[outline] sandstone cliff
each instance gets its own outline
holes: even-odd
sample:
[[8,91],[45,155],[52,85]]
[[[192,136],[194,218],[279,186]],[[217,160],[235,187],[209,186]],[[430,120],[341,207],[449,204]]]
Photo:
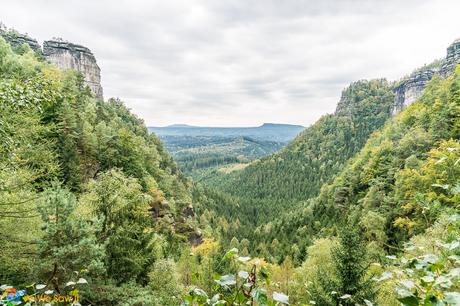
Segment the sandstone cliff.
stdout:
[[34,39],[25,34],[22,34],[18,32],[13,30],[8,31],[1,29],[0,30],[0,36],[4,37],[6,41],[8,41],[12,48],[15,49],[25,44],[29,45],[32,50],[39,54],[43,53],[42,52],[40,44]]
[[440,75],[445,78],[446,77],[453,73],[454,69],[455,69],[456,65],[460,63],[460,39],[456,39],[447,49],[447,55],[441,66],[440,71]]
[[85,81],[96,97],[103,99],[103,90],[101,83],[100,69],[92,52],[87,48],[83,46],[59,40],[53,40],[45,41],[42,48],[38,42],[34,39],[25,34],[21,34],[14,30],[7,30],[0,27],[0,35],[10,44],[13,49],[16,49],[24,44],[26,44],[38,54],[57,66],[62,69],[73,69],[79,71],[83,76]]
[[392,112],[395,114],[402,110],[405,107],[409,105],[415,101],[422,93],[426,85],[437,71],[436,69],[425,69],[427,70],[418,71],[414,73],[394,88],[395,98]]
[[393,108],[393,114],[395,114],[415,101],[422,93],[426,85],[432,78],[436,74],[440,75],[443,79],[452,74],[457,64],[460,64],[460,39],[456,39],[447,49],[447,54],[445,58],[440,61],[436,61],[429,65],[421,68],[412,73],[410,76],[405,78],[396,85],[394,89],[395,97]]
[[86,83],[97,97],[103,99],[103,91],[100,80],[100,69],[92,52],[87,48],[83,46],[67,42],[56,40],[52,40],[48,41],[45,41],[43,45],[43,53],[46,58],[57,66],[62,69],[73,69],[82,73]]

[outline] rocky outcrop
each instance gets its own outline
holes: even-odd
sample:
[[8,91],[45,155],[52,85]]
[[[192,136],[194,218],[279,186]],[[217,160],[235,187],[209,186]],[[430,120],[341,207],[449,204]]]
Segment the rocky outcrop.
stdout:
[[394,88],[395,98],[392,112],[395,114],[415,101],[419,97],[420,97],[426,85],[432,78],[436,74],[443,78],[445,78],[452,74],[455,68],[460,62],[460,39],[456,39],[447,49],[447,54],[445,58],[439,61],[417,70],[408,77],[397,83],[397,84]]
[[449,75],[453,73],[456,66],[456,65],[460,63],[460,39],[456,39],[447,49],[447,55],[441,66],[440,71],[440,75],[444,78],[448,77]]
[[57,66],[61,69],[73,69],[83,74],[85,82],[97,98],[103,99],[103,90],[101,83],[100,69],[92,52],[86,47],[56,39],[47,41],[45,41],[42,48],[38,42],[34,39],[25,34],[21,34],[14,30],[8,30],[0,27],[0,36],[4,38],[11,46],[14,50],[26,43],[32,50],[41,56],[43,56],[49,61]]
[[423,71],[415,73],[394,88],[395,98],[392,112],[395,114],[415,101],[422,93],[426,85],[431,79],[436,72],[436,70],[432,69],[428,69]]
[[46,58],[57,66],[62,69],[73,69],[82,73],[86,83],[97,97],[103,99],[103,91],[100,80],[100,69],[92,52],[87,48],[83,46],[67,42],[56,40],[51,40],[49,41],[45,41],[43,45],[43,53]]
[[202,232],[195,232],[190,235],[189,234],[188,240],[191,246],[194,247],[195,247],[203,243],[203,237],[201,233]]
[[2,29],[0,29],[0,36],[1,36],[10,44],[13,49],[15,49],[25,44],[29,45],[32,50],[39,54],[42,54],[42,50],[40,45],[37,40],[34,39],[30,37],[26,34],[22,34],[12,30],[7,31]]

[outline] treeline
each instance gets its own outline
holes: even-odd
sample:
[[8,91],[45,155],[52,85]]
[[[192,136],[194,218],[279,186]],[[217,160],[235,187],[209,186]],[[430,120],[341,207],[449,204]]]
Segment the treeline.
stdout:
[[[256,159],[270,154],[282,148],[285,144],[280,142],[257,140],[247,137],[226,138],[216,137],[191,137],[165,136],[163,138],[169,151],[170,151],[182,172],[187,176],[198,178],[202,176],[202,172],[207,172],[217,170],[221,167],[229,164],[240,163],[248,163]],[[210,170],[208,171],[199,171],[201,170]]]
[[232,163],[247,162],[247,160],[241,157],[235,156],[227,156],[220,154],[214,153],[216,154],[208,153],[210,154],[188,155],[182,156],[176,159],[176,160],[182,171],[186,172],[190,172],[194,170],[213,167],[217,167]]

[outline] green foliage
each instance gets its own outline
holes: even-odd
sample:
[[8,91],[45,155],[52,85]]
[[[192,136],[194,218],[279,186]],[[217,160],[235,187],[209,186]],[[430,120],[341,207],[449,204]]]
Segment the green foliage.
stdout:
[[89,184],[87,195],[91,208],[96,216],[101,222],[101,227],[97,234],[99,242],[105,245],[107,254],[106,264],[108,275],[120,283],[136,280],[140,281],[148,267],[154,261],[153,242],[153,221],[148,211],[150,197],[142,192],[142,187],[138,184],[136,179],[126,178],[120,170],[111,170],[99,175],[96,180]]
[[[149,285],[149,272],[163,256],[178,257],[187,247],[187,236],[196,231],[193,220],[184,216],[184,209],[192,206],[188,182],[179,172],[174,162],[155,135],[151,135],[141,120],[132,114],[121,101],[112,99],[106,102],[94,98],[78,72],[62,71],[42,61],[28,48],[16,53],[0,37],[0,172],[0,241],[2,245],[0,256],[0,278],[5,282],[21,288],[38,281],[57,291],[65,288],[65,282],[74,276],[75,271],[86,270],[90,285],[84,292],[85,298],[95,299],[84,303],[131,305],[149,300],[163,306],[165,302],[152,297],[153,292]],[[120,297],[129,295],[131,300]],[[126,292],[117,288],[126,288]]]
[[252,255],[261,255],[255,252],[259,243],[271,244],[276,237],[280,243],[280,247],[275,250],[271,250],[274,260],[280,262],[287,255],[295,256],[292,254],[285,254],[286,248],[295,241],[301,252],[311,243],[303,238],[292,240],[292,235],[287,233],[295,226],[288,217],[282,227],[270,232],[262,230],[263,234],[255,236],[254,225],[263,225],[278,217],[298,202],[316,196],[322,186],[344,167],[345,163],[361,149],[372,132],[381,127],[390,116],[393,97],[389,84],[384,80],[363,81],[351,84],[343,93],[335,114],[323,116],[320,120],[297,136],[285,149],[251,164],[243,170],[233,172],[227,175],[220,175],[211,180],[205,181],[208,186],[213,186],[218,191],[208,191],[208,199],[217,195],[217,201],[227,197],[238,204],[216,206],[203,203],[207,208],[215,210],[217,215],[225,217],[229,220],[238,219],[242,226],[234,230],[222,231],[223,239],[228,240],[235,236],[247,238],[251,243]]
[[180,278],[176,266],[175,262],[171,259],[162,259],[155,262],[151,270],[148,275],[149,279],[149,284],[158,299],[162,300],[165,304],[172,300],[179,301],[182,291],[182,285],[180,282]]
[[[335,298],[338,297],[343,305],[354,305],[358,303],[363,304],[373,300],[375,293],[373,282],[368,274],[368,261],[364,242],[360,234],[356,229],[357,227],[353,225],[348,225],[341,232],[339,236],[340,243],[339,246],[332,250],[332,257],[337,273],[337,293]],[[349,295],[351,297],[344,298]]]
[[56,186],[45,193],[45,198],[43,203],[38,209],[44,224],[43,227],[43,236],[40,240],[38,248],[39,255],[39,268],[41,279],[47,280],[47,284],[51,284],[56,291],[63,287],[68,277],[73,274],[73,271],[79,271],[82,269],[88,269],[95,276],[101,275],[105,270],[102,261],[105,255],[103,246],[96,241],[95,230],[88,222],[80,218],[74,214],[77,204],[75,197],[73,194]]
[[340,233],[338,243],[327,240],[317,240],[313,246],[309,248],[309,256],[300,269],[299,269],[297,278],[305,284],[307,290],[302,294],[302,289],[296,294],[296,298],[308,302],[312,301],[319,305],[370,305],[374,299],[377,290],[369,270],[369,259],[366,253],[366,247],[361,235],[357,230],[358,226],[350,224],[344,227]]
[[[109,305],[132,306],[142,306],[144,305],[161,306],[165,305],[164,302],[158,299],[152,289],[147,286],[141,286],[133,282],[126,283],[121,285],[117,285],[108,281],[97,284],[91,284],[91,287],[82,290],[82,295],[87,301],[93,305]],[[171,301],[168,301],[169,305],[179,305],[179,303],[175,303]]]
[[195,305],[199,306],[212,305],[272,305],[289,305],[289,297],[282,293],[273,291],[271,298],[266,288],[270,286],[271,280],[269,272],[263,267],[259,267],[257,261],[252,266],[249,271],[242,270],[242,267],[248,267],[247,261],[250,261],[250,257],[240,257],[238,249],[234,248],[225,253],[222,260],[230,260],[235,272],[235,274],[217,275],[214,280],[216,284],[212,297],[202,290],[196,287],[191,287],[184,299],[184,305]]
[[394,287],[397,298],[403,305],[457,305],[460,303],[459,296],[460,285],[459,228],[459,216],[457,214],[449,216],[443,215],[426,233],[413,238],[405,247],[404,252],[400,258],[390,256],[390,261],[386,271],[378,279],[379,282],[383,282],[390,283]]

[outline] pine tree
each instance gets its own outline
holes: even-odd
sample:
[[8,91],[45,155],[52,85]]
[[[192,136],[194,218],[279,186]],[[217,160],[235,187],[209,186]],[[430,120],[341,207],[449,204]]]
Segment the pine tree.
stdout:
[[63,288],[63,284],[75,276],[74,271],[87,270],[94,276],[102,275],[104,268],[103,263],[104,251],[103,246],[97,243],[94,231],[94,227],[85,220],[75,216],[74,211],[78,205],[75,196],[67,190],[63,189],[59,186],[55,186],[46,192],[46,197],[44,202],[39,208],[44,225],[44,235],[41,240],[39,246],[40,261],[39,266],[41,274],[47,285],[51,286],[58,292]]
[[101,219],[102,225],[97,237],[106,247],[107,257],[106,262],[108,274],[119,283],[130,281],[146,281],[148,269],[156,258],[153,249],[153,238],[154,234],[152,219],[148,212],[150,197],[142,192],[142,188],[135,178],[127,178],[120,170],[112,170],[99,175],[98,179],[89,185],[90,197],[95,214]]
[[346,225],[340,234],[340,244],[332,250],[332,257],[334,261],[337,277],[336,300],[343,305],[349,305],[364,304],[364,300],[372,301],[375,295],[376,291],[373,284],[373,280],[368,276],[368,267],[366,249],[364,242],[360,234],[357,226],[351,225]]

